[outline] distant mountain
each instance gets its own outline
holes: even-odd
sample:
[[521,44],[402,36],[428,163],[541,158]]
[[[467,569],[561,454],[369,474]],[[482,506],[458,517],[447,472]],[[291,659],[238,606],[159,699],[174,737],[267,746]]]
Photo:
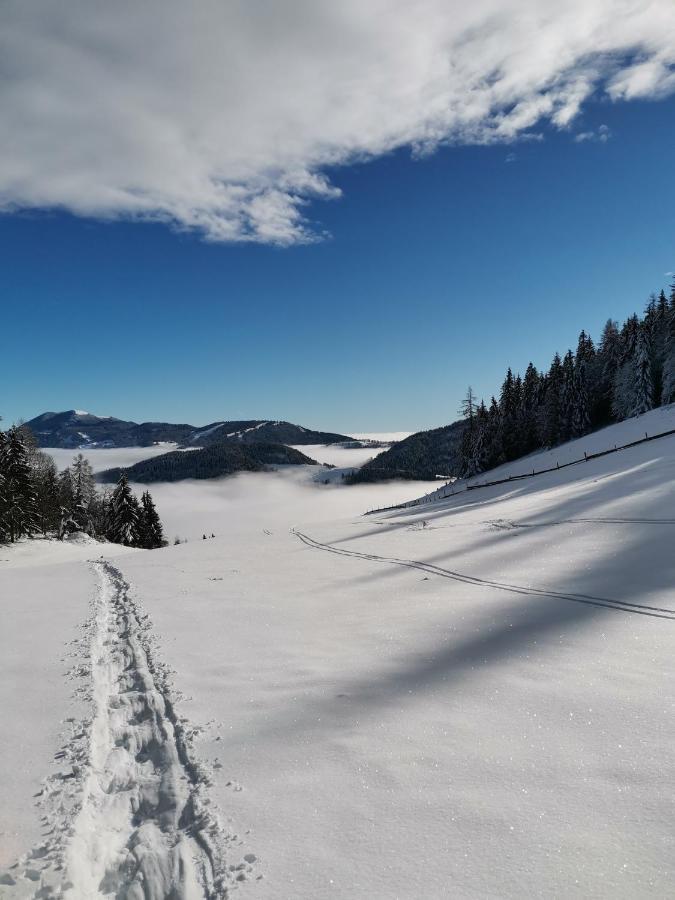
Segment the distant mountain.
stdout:
[[319,464],[295,449],[279,444],[260,443],[252,444],[237,444],[230,441],[199,450],[183,451],[174,451],[139,462],[127,468],[112,468],[96,475],[99,482],[116,482],[122,473],[126,473],[130,481],[145,483],[178,481],[188,479],[209,479],[244,471],[266,471],[270,466],[285,465]]
[[358,483],[380,481],[395,479],[422,480],[433,480],[438,476],[457,475],[461,466],[460,453],[461,438],[465,427],[464,421],[458,421],[446,426],[431,430],[416,433],[393,445],[391,449],[375,457],[349,478],[349,483]]
[[264,420],[247,420],[217,423],[197,430],[187,443],[205,447],[227,440],[247,444],[266,442],[294,445],[331,444],[354,440],[342,434],[316,431],[284,421]]
[[147,422],[140,424],[111,417],[101,417],[78,409],[58,413],[47,412],[26,423],[34,433],[39,445],[43,447],[79,448],[149,446],[158,442],[174,442],[180,445],[206,447],[224,441],[248,444],[260,442],[300,445],[313,444],[327,444],[353,440],[345,435],[316,431],[283,421],[263,420],[228,421],[215,422],[201,428],[188,424],[175,424],[160,422]]

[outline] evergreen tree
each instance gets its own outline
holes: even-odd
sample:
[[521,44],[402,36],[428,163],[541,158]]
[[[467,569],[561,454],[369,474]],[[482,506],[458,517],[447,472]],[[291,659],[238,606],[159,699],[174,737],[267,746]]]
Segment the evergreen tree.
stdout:
[[576,436],[574,432],[576,396],[576,384],[573,352],[569,349],[563,358],[562,367],[561,419],[560,441],[566,441]]
[[153,549],[163,547],[166,543],[163,532],[162,524],[151,496],[149,492],[145,491],[142,496],[141,501],[141,514],[139,524],[139,546],[148,549]]
[[13,427],[4,435],[0,449],[0,473],[2,480],[0,491],[0,528],[6,539],[12,542],[23,536],[32,534],[39,530],[35,490],[28,458],[28,451],[17,428]]
[[518,440],[517,429],[519,408],[516,381],[509,366],[500,394],[499,407],[501,422],[502,454],[507,462],[517,457]]
[[637,314],[633,314],[624,324],[620,332],[621,352],[621,361],[622,363],[628,360],[632,359],[636,346],[638,334],[640,330],[640,322]]
[[640,328],[637,340],[633,364],[635,395],[631,415],[639,415],[653,408],[653,391],[652,368],[648,327]]
[[[663,378],[662,385],[662,403],[667,404],[675,402],[675,305],[668,311],[667,318],[667,338],[665,343],[664,352]],[[673,289],[673,299],[675,303],[675,286]]]
[[593,364],[593,358],[586,355],[575,359],[573,386],[573,401],[572,432],[573,436],[577,437],[587,433],[590,429],[591,424],[588,393],[587,388],[587,367]]
[[594,424],[602,425],[611,421],[613,417],[614,383],[617,371],[621,363],[621,342],[618,325],[615,321],[608,319],[603,329],[597,360],[597,379],[595,391],[595,411]]
[[476,464],[475,456],[476,424],[476,410],[477,406],[474,393],[470,385],[465,396],[461,403],[459,412],[465,420],[465,427],[462,435],[459,452],[460,458],[460,470],[463,477],[471,477],[479,471]]
[[140,515],[139,504],[129,486],[126,475],[122,474],[114,491],[111,498],[111,521],[108,536],[112,542],[128,546],[138,546],[139,540],[139,521]]
[[95,494],[95,481],[92,468],[88,460],[80,453],[75,458],[71,466],[71,480],[73,493],[84,506],[88,507]]
[[58,529],[61,515],[59,484],[56,467],[52,459],[45,454],[41,454],[40,464],[33,471],[33,477],[36,495],[36,506],[37,520],[43,535]]
[[532,362],[529,362],[522,385],[521,410],[521,428],[523,453],[530,453],[539,446],[538,435],[538,417],[541,386],[539,374]]
[[555,447],[563,438],[564,429],[563,414],[563,374],[560,356],[556,352],[548,374],[543,409],[543,418],[541,432],[544,446]]
[[70,468],[70,478],[72,494],[71,516],[77,525],[77,529],[91,534],[95,532],[92,519],[92,506],[96,493],[93,472],[89,461],[80,453],[75,458]]

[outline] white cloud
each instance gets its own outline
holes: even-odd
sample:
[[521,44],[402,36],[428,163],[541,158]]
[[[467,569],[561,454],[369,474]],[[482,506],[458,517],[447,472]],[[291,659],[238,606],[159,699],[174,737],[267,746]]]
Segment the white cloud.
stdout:
[[281,244],[312,240],[321,234],[307,218],[307,201],[337,196],[324,174],[327,167],[375,157],[403,145],[422,155],[445,142],[512,142],[530,134],[543,120],[567,129],[589,96],[604,92],[615,100],[662,96],[675,90],[675,4],[670,0],[420,0],[403,4],[400,0],[287,0],[282,4],[244,0],[158,0],[102,2],[95,0],[5,0],[0,10],[0,116],[0,206],[6,209],[57,207],[85,216],[147,218],[198,231],[215,241],[251,240]]
[[574,141],[578,143],[587,142],[594,142],[605,143],[611,138],[611,132],[608,126],[601,124],[597,130],[598,131],[586,131],[577,133],[574,137]]

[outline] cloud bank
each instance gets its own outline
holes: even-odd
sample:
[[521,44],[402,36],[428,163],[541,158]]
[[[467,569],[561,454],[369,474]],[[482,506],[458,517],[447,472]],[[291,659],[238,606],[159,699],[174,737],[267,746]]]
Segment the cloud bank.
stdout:
[[155,220],[200,233],[212,241],[255,241],[284,245],[316,239],[321,233],[307,218],[308,201],[340,195],[324,174],[328,167],[376,157],[404,145],[421,155],[444,143],[513,142],[543,122],[569,129],[586,99],[603,95],[614,101],[661,97],[675,91],[675,3],[671,0],[417,0],[286,0],[281,4],[268,0],[114,0],[5,0],[0,11],[0,116],[0,209],[61,208],[83,216]]

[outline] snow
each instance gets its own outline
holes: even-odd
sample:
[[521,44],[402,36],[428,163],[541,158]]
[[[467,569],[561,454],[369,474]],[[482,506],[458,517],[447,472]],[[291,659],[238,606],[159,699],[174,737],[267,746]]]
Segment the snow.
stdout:
[[125,896],[143,896],[151,900],[177,896],[192,900],[205,896],[201,888],[202,877],[210,894],[219,885],[226,889],[226,871],[215,849],[229,840],[205,808],[200,793],[203,781],[190,765],[185,750],[185,729],[173,710],[163,670],[155,664],[142,615],[128,595],[128,586],[111,564],[96,563],[99,586],[91,646],[94,717],[91,725],[90,766],[83,787],[83,803],[74,818],[72,839],[67,844],[65,856],[66,877],[72,886],[64,895],[71,900],[87,900],[98,895],[100,884],[125,884]]
[[[59,546],[68,561],[45,560],[41,542],[25,542],[40,564],[8,567],[0,561],[0,601],[8,628],[0,631],[0,687],[6,724],[0,749],[0,771],[12,774],[0,804],[2,862],[25,854],[2,889],[12,898],[58,878],[56,838],[40,838],[40,814],[65,838],[64,863],[82,897],[114,896],[120,881],[120,855],[111,854],[109,893],[99,894],[100,858],[85,842],[103,838],[114,849],[130,819],[117,816],[125,791],[91,802],[92,774],[106,772],[118,739],[147,741],[116,696],[119,657],[129,658],[141,705],[151,694],[177,711],[138,762],[120,755],[119,775],[133,795],[156,797],[157,753],[168,753],[168,771],[178,788],[167,800],[166,839],[153,831],[155,799],[142,806],[140,845],[156,863],[144,882],[150,896],[162,896],[170,870],[189,874],[202,849],[172,866],[193,830],[175,831],[176,813],[193,789],[212,819],[212,834],[242,897],[304,900],[474,897],[667,896],[672,892],[675,853],[669,780],[675,744],[673,707],[675,436],[535,478],[475,491],[416,508],[363,518],[362,511],[422,494],[426,485],[409,483],[338,488],[312,484],[310,466],[207,482],[152,485],[160,514],[190,541],[158,551],[120,553],[110,566],[89,564],[68,555],[85,551],[97,559],[99,547]],[[32,796],[59,746],[59,720],[83,715],[77,704],[91,708],[96,726],[78,776],[62,783],[80,791],[84,818],[56,811],[48,797],[37,810]],[[67,640],[83,635],[80,654],[95,645],[94,671],[78,678],[90,693],[70,701],[62,674]],[[667,409],[585,441],[625,441],[670,419]],[[170,735],[176,726],[193,740],[177,763]],[[71,765],[82,737],[65,742]],[[174,896],[191,897],[185,879]]]
[[[590,455],[610,450],[644,438],[675,430],[675,404],[671,404],[607,427],[549,450],[538,451],[526,457],[502,465],[487,472],[457,483],[425,491],[421,497],[411,499],[410,505],[445,497],[449,492],[456,493],[462,491],[466,485],[481,485],[488,482],[516,476],[527,475],[578,461],[585,466],[584,454]],[[534,476],[538,478],[548,477],[544,474]]]
[[199,440],[204,438],[210,435],[224,424],[223,422],[219,422],[207,428],[197,431],[193,435],[190,440],[191,443],[195,443]]
[[280,422],[275,422],[263,421],[254,426],[238,431],[232,432],[227,434],[227,438],[236,437],[241,438],[245,434],[255,431],[269,424],[278,425]]

